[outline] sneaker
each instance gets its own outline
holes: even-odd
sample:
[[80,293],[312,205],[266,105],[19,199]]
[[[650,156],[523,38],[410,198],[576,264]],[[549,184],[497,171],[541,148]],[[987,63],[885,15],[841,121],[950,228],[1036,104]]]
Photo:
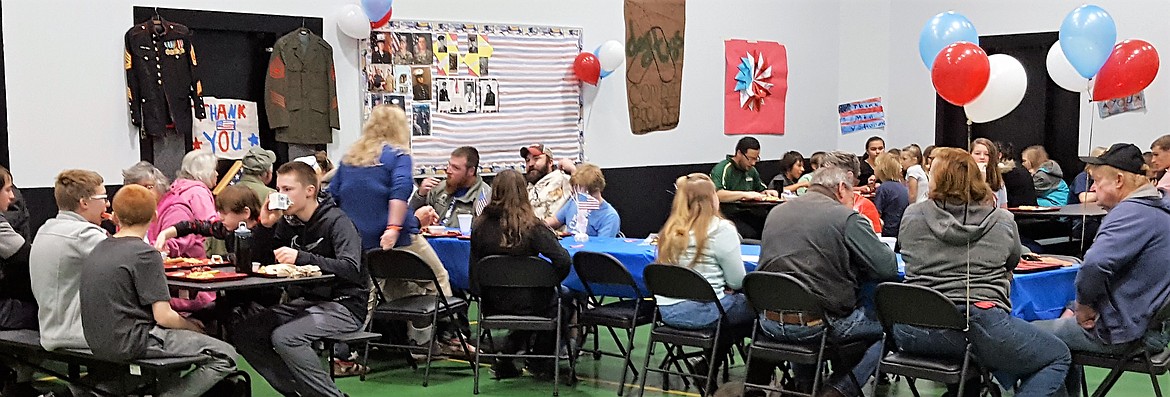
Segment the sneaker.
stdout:
[[355,362],[335,359],[332,368],[333,375],[336,377],[347,377],[364,375],[369,372],[369,368],[361,364]]
[[[443,355],[444,353],[442,346],[437,342],[430,344],[432,358],[438,357]],[[413,360],[420,361],[425,361],[427,357],[427,352],[419,350],[415,350],[410,353]],[[419,346],[417,347],[421,348],[424,346]]]
[[476,354],[477,349],[469,343],[467,343],[461,346],[460,342],[458,338],[453,338],[441,344],[441,348],[442,354],[451,357],[472,357]]
[[494,379],[510,379],[519,377],[521,374],[520,370],[516,368],[513,362],[510,360],[505,361],[498,358],[491,366],[491,369],[494,375]]

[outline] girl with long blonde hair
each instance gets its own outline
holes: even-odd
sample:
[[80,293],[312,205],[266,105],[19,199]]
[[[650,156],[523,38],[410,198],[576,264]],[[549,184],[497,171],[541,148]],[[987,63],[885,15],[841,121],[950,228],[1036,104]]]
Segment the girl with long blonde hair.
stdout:
[[[742,259],[739,236],[733,223],[723,218],[719,211],[719,204],[714,184],[706,174],[693,173],[676,179],[676,191],[670,216],[659,233],[658,263],[689,267],[705,277],[718,297],[732,325],[750,324],[754,315],[743,295],[734,291],[741,288],[743,279],[746,273]],[[712,304],[658,297],[658,305],[663,321],[674,327],[688,329],[705,329],[715,327],[719,320],[719,310]]]

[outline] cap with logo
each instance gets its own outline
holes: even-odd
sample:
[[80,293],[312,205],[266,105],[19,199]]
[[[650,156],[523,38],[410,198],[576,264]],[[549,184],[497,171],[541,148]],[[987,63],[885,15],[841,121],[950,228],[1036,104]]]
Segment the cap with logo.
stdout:
[[1080,157],[1081,161],[1087,164],[1096,165],[1107,165],[1129,173],[1138,174],[1144,174],[1143,167],[1145,164],[1141,149],[1132,144],[1124,143],[1118,143],[1113,145],[1101,155],[1096,157]]
[[527,160],[530,156],[535,155],[540,155],[542,154],[547,155],[551,158],[553,155],[551,149],[542,144],[535,144],[520,148],[520,153],[521,157]]

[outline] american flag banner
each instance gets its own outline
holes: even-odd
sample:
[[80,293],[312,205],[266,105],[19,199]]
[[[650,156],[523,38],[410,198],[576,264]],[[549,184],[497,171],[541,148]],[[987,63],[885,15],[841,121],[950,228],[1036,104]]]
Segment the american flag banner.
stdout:
[[480,191],[478,196],[474,203],[474,207],[475,215],[477,216],[481,215],[483,210],[490,201],[491,190],[490,186],[485,185]]
[[867,99],[843,104],[839,104],[839,110],[841,133],[846,134],[861,130],[874,129],[883,129],[885,126],[884,110],[880,97],[876,97]]
[[[524,162],[519,153],[520,148],[537,143],[550,147],[557,158],[581,159],[583,127],[580,83],[572,73],[573,60],[582,50],[581,29],[522,25],[461,23],[398,20],[379,29],[397,48],[374,41],[363,47],[362,69],[366,74],[366,107],[388,102],[391,96],[402,96],[412,127],[411,149],[416,175],[428,175],[443,171],[453,150],[464,145],[478,148],[482,171],[491,172],[523,168]],[[390,64],[378,64],[371,55],[380,45],[392,51]],[[373,83],[393,78],[398,87],[392,91],[387,84]]]
[[[601,202],[592,196],[585,194],[576,194],[575,197],[577,197],[577,206],[579,211],[591,211],[600,209]],[[583,196],[584,200],[581,199]]]

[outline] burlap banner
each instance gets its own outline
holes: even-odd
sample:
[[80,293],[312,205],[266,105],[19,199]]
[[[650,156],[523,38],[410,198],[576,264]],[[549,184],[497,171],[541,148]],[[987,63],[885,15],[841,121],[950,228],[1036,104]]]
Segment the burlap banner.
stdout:
[[634,134],[640,135],[655,131],[669,130],[677,127],[679,120],[682,82],[685,21],[685,0],[625,0],[625,17],[627,30],[626,53],[628,101],[631,127]]

